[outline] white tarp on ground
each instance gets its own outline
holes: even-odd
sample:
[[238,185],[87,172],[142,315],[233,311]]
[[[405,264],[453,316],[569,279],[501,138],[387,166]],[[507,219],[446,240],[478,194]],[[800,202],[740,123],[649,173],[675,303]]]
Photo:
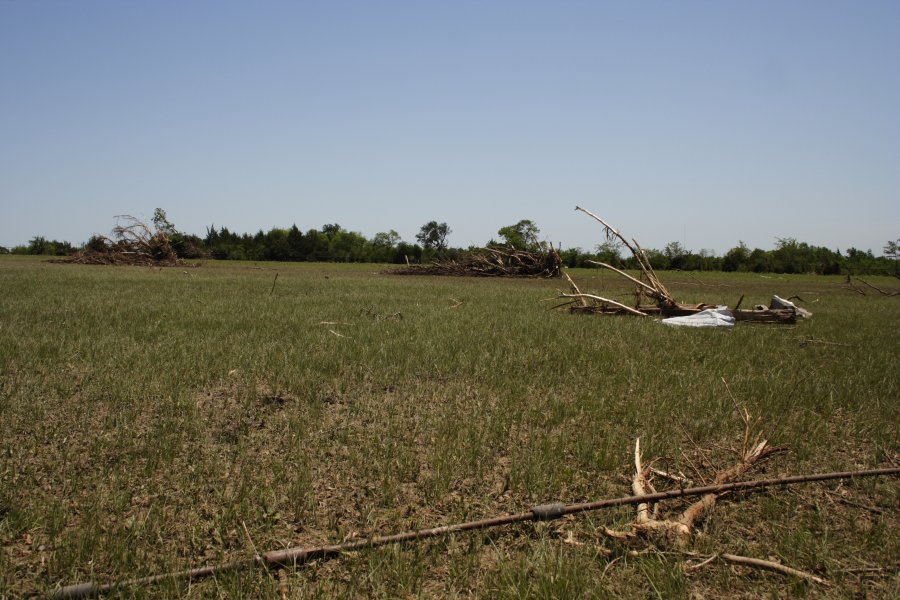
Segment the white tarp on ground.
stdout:
[[720,306],[714,309],[708,309],[691,315],[667,318],[660,321],[667,325],[677,326],[698,327],[725,327],[729,328],[734,326],[735,319],[731,311],[725,306]]
[[798,317],[803,318],[808,318],[812,316],[811,312],[796,305],[788,300],[783,299],[776,295],[773,295],[770,304],[770,308],[783,309],[793,309]]

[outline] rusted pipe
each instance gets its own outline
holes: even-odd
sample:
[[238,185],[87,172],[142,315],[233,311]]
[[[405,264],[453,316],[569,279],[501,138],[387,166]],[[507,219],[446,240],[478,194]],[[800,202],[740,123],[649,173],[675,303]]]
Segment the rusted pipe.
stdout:
[[88,597],[121,588],[148,585],[166,579],[182,579],[193,580],[216,574],[243,569],[256,565],[268,568],[297,567],[313,560],[330,558],[346,552],[392,544],[425,539],[454,533],[483,529],[526,521],[549,521],[568,515],[620,506],[657,502],[669,499],[739,491],[750,491],[773,486],[853,478],[900,475],[900,467],[870,470],[835,472],[774,478],[677,489],[638,496],[629,496],[577,504],[548,504],[537,506],[525,512],[407,532],[317,547],[296,547],[270,551],[256,557],[188,570],[102,584],[91,582],[61,587],[50,596],[57,599]]

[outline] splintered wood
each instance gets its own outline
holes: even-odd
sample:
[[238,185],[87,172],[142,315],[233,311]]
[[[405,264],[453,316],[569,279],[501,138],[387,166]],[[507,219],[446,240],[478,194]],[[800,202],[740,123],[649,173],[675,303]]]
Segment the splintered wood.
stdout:
[[[615,315],[656,316],[666,318],[693,315],[708,309],[718,308],[718,304],[702,303],[691,304],[678,302],[657,276],[645,252],[634,238],[629,240],[615,228],[600,217],[582,207],[576,207],[576,211],[583,212],[601,224],[607,241],[621,242],[630,252],[640,271],[639,277],[635,277],[605,262],[586,261],[597,266],[614,272],[627,280],[635,286],[635,304],[631,306],[596,294],[583,292],[566,273],[566,278],[570,286],[569,293],[560,292],[558,298],[567,300],[555,308],[568,307],[569,312],[578,313]],[[749,310],[736,309],[730,310],[736,321],[776,324],[795,324],[799,316],[810,316],[810,314],[795,307],[778,305],[773,302],[769,307],[759,307]]]
[[[642,535],[656,539],[668,544],[683,546],[690,540],[696,524],[707,514],[717,501],[719,494],[711,493],[703,496],[676,517],[665,519],[657,519],[657,507],[646,503],[638,504],[635,518],[629,532],[617,532],[606,529],[606,534],[616,539],[623,540]],[[723,484],[738,480],[756,465],[779,450],[768,446],[768,442],[757,435],[756,441],[748,448],[746,444],[747,437],[745,434],[745,444],[738,463],[716,474],[714,484]],[[634,473],[632,481],[632,491],[635,496],[643,496],[656,491],[648,479],[651,468],[644,466],[640,445],[640,437],[635,441],[634,458]]]
[[638,304],[642,296],[655,300],[657,305],[661,307],[677,305],[675,300],[656,275],[646,254],[634,238],[629,242],[621,233],[598,216],[587,210],[576,206],[576,210],[584,213],[598,221],[603,225],[607,240],[618,239],[629,250],[639,266],[646,283],[639,281],[616,269],[604,263],[594,263],[617,272],[638,284]]
[[[822,585],[829,585],[825,579],[777,562],[727,553],[717,553],[710,556],[699,555],[686,549],[693,535],[696,525],[711,512],[721,493],[706,493],[679,514],[665,518],[659,518],[659,505],[648,502],[641,502],[636,505],[636,514],[628,530],[620,531],[602,527],[603,534],[619,543],[629,543],[639,540],[649,541],[661,546],[678,548],[680,552],[689,557],[700,559],[701,562],[687,566],[688,571],[705,567],[717,559],[733,564],[769,570]],[[760,433],[752,435],[754,424],[748,410],[739,404],[723,378],[727,391],[744,423],[744,433],[738,463],[716,473],[714,485],[727,484],[741,479],[753,468],[782,449],[770,446]],[[683,476],[666,473],[644,463],[639,437],[635,442],[634,455],[634,474],[632,478],[632,493],[638,498],[656,493],[650,480],[652,474],[660,475],[681,485],[687,483]]]
[[[629,532],[614,532],[607,529],[606,533],[615,539],[624,540],[642,535],[660,540],[668,544],[683,546],[688,542],[693,533],[695,525],[713,508],[720,494],[709,492],[685,509],[679,516],[663,519],[658,518],[658,505],[651,507],[650,503],[641,503],[637,505],[635,518]],[[727,381],[723,378],[723,384],[736,410],[744,425],[744,430],[738,462],[730,467],[718,471],[714,479],[714,486],[739,480],[758,464],[784,448],[772,448],[759,432],[753,437],[753,430],[756,424],[752,419],[749,411],[733,395]],[[634,495],[640,497],[656,492],[649,478],[650,474],[662,472],[644,465],[639,438],[636,438],[634,450],[634,474],[632,478],[632,491]],[[684,486],[683,476],[674,477],[664,472],[665,478],[673,480]]]

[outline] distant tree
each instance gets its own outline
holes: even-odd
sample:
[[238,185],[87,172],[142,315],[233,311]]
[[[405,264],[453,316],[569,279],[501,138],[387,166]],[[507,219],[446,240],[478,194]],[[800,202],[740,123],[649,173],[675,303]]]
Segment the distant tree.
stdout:
[[170,237],[178,233],[173,224],[168,219],[165,210],[161,208],[155,208],[154,215],[152,221],[156,230]]
[[426,250],[435,251],[439,253],[447,249],[447,238],[451,232],[449,227],[446,222],[439,223],[435,221],[431,221],[420,227],[420,232],[416,234],[416,238]]
[[694,270],[693,261],[690,260],[691,254],[680,242],[674,241],[666,245],[662,253],[668,261],[668,266],[665,268],[684,270]]
[[[402,241],[400,236],[394,229],[387,232],[377,232],[370,242],[368,241],[365,260],[378,263],[395,262],[397,258],[397,247]],[[400,262],[404,260],[401,255]]]
[[304,235],[294,223],[288,231],[287,238],[290,260],[293,261],[300,261],[305,260],[306,257],[304,253]]
[[228,259],[233,260],[246,260],[250,258],[249,251],[256,247],[252,237],[245,234],[243,237],[230,231],[225,226],[217,230],[213,225],[207,228],[207,235],[202,241],[205,252],[212,258],[224,260]]
[[51,254],[50,249],[50,243],[44,236],[35,236],[28,242],[28,254],[38,255]]
[[13,254],[45,255],[50,256],[61,256],[71,254],[75,249],[68,241],[48,240],[43,236],[36,236],[29,241],[28,246],[17,246],[12,249]]
[[329,239],[338,233],[344,230],[339,224],[335,223],[333,224],[326,224],[322,226],[321,232],[325,234]]
[[505,244],[513,248],[521,250],[535,250],[539,248],[539,241],[538,237],[541,232],[534,222],[528,219],[523,219],[513,225],[509,225],[499,229],[497,234],[502,237]]
[[376,233],[372,240],[372,244],[377,247],[392,248],[396,246],[401,242],[401,238],[397,231],[392,229],[388,232],[380,232]]
[[617,267],[621,265],[622,263],[621,251],[624,245],[618,239],[610,239],[596,246],[597,260]]
[[311,229],[304,235],[304,244],[307,250],[306,261],[326,261],[330,259],[329,248],[329,244],[330,240],[328,235],[321,231],[315,229]]
[[0,254],[9,254],[10,252],[10,251],[7,247],[1,246],[0,247]]
[[708,271],[713,270],[721,270],[721,260],[716,255],[714,250],[710,249],[702,249],[695,255],[697,258],[697,262],[699,263],[698,270]]
[[401,264],[408,262],[415,263],[421,262],[423,251],[422,247],[417,244],[412,244],[405,242],[400,242],[395,249],[391,262]]
[[748,269],[754,273],[772,272],[772,262],[770,253],[768,253],[758,248],[754,248],[748,257]]
[[727,251],[722,260],[722,270],[728,272],[743,271],[748,270],[748,265],[750,253],[749,247],[743,241],[739,241],[739,245]]
[[800,273],[805,271],[800,245],[795,238],[788,237],[786,238],[777,238],[776,243],[776,249],[772,252],[773,264],[773,271],[781,273]]
[[362,234],[355,232],[340,230],[333,235],[329,242],[329,248],[330,260],[342,262],[363,262],[366,258],[366,251],[367,241]]
[[889,266],[886,264],[879,264],[879,261],[874,256],[871,250],[864,251],[851,247],[846,252],[846,259],[844,264],[848,273],[855,274],[878,273],[889,274]]
[[680,242],[674,241],[666,245],[662,253],[671,261],[676,258],[688,254],[688,252]]
[[888,241],[883,250],[884,256],[895,261],[900,260],[900,239],[894,241]]
[[[652,248],[650,249],[645,249],[644,252],[651,266],[655,270],[666,270],[670,268],[671,262],[665,252]],[[630,257],[626,263],[629,268],[636,268],[637,264],[633,257]]]
[[562,250],[560,253],[560,257],[563,263],[566,267],[573,268],[580,266],[579,261],[583,253],[581,248],[577,247]]
[[900,275],[900,239],[893,241],[888,241],[883,250],[884,256],[894,262],[894,275]]
[[164,209],[160,208],[156,208],[152,220],[154,226],[158,232],[164,234],[169,240],[178,257],[183,258],[199,258],[205,255],[205,245],[204,240],[195,235],[182,233],[176,229],[174,225],[168,218]]

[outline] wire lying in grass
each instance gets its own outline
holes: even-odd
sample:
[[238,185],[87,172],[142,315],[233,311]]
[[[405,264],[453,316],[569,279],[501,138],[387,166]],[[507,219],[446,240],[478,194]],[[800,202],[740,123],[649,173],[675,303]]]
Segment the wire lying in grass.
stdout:
[[770,487],[842,479],[900,475],[900,466],[873,470],[838,472],[792,476],[752,481],[743,481],[630,496],[579,504],[544,504],[524,512],[421,530],[315,547],[296,547],[259,554],[255,552],[252,558],[176,572],[102,584],[91,582],[62,587],[53,593],[53,598],[70,598],[87,597],[128,587],[150,585],[165,580],[179,579],[194,580],[217,574],[260,566],[267,568],[297,567],[314,560],[332,558],[347,552],[405,542],[417,541],[459,532],[471,531],[528,521],[550,521],[569,515],[620,506],[659,502],[668,499],[722,494],[728,492],[757,490]]

